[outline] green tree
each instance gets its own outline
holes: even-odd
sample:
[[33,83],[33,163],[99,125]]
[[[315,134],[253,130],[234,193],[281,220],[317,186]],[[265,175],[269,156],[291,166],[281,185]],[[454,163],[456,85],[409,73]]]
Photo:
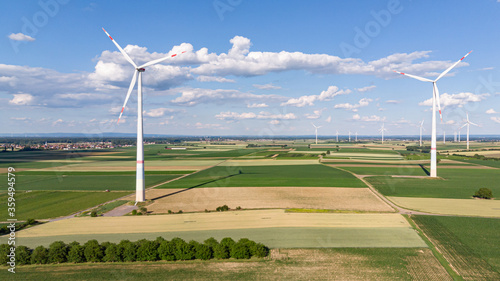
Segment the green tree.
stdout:
[[86,261],[85,259],[84,250],[86,249],[77,242],[73,242],[69,244],[68,259],[69,262],[78,263],[82,263]]
[[43,246],[39,246],[35,248],[31,256],[31,263],[34,264],[46,264],[48,261],[48,257],[49,257],[47,248],[46,248]]
[[105,253],[105,255],[103,259],[106,262],[117,262],[122,261],[121,259],[120,250],[119,246],[114,243],[110,243],[106,248]]
[[195,257],[196,259],[207,260],[211,259],[213,256],[213,252],[211,247],[205,244],[202,244],[198,243],[195,247]]
[[252,256],[251,255],[250,251],[246,243],[238,242],[234,244],[230,251],[230,255],[232,258],[241,259],[248,259]]
[[158,248],[158,252],[160,259],[169,261],[173,261],[176,260],[175,254],[176,250],[176,245],[172,242],[167,241],[163,241]]
[[84,251],[85,259],[89,262],[101,262],[104,256],[104,253],[102,249],[97,240],[93,239],[88,241],[84,244]]
[[492,190],[488,188],[480,188],[473,196],[473,197],[485,199],[489,199],[493,198]]
[[213,254],[215,258],[220,259],[228,259],[230,256],[230,251],[228,247],[223,245],[224,244],[217,244],[213,249]]
[[67,261],[68,250],[68,246],[62,241],[55,241],[49,245],[49,253],[48,251],[49,259],[49,263],[63,263]]
[[157,242],[153,241],[143,241],[145,242],[141,243],[137,250],[137,260],[140,261],[154,261],[158,260],[158,251],[157,253],[158,246]]
[[16,263],[20,265],[24,265],[31,264],[31,249],[25,246],[20,246],[16,247]]
[[137,246],[133,243],[129,241],[129,243],[125,243],[123,246],[123,261],[127,261],[131,262],[136,261],[137,256],[136,251],[137,253]]
[[176,247],[175,254],[176,260],[190,260],[194,258],[194,253],[192,245],[191,245],[187,243],[183,240],[179,238],[175,238],[171,241],[175,243],[175,249]]
[[7,244],[1,244],[0,247],[0,264],[5,265],[9,261],[9,257],[6,256],[10,253],[10,248],[12,247]]
[[220,244],[228,248],[229,249],[233,248],[232,247],[235,243],[235,242],[232,238],[228,237],[226,237],[221,240]]
[[211,237],[207,239],[204,242],[204,244],[212,248],[212,251],[219,243],[215,238]]
[[264,245],[260,243],[256,243],[256,244],[251,247],[253,248],[250,248],[250,253],[251,251],[252,256],[258,257],[260,258],[268,256],[269,252],[269,248]]

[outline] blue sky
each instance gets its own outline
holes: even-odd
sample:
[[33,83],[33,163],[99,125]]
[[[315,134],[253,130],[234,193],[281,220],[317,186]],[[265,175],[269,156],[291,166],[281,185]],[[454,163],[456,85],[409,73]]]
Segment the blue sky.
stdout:
[[319,135],[347,134],[349,130],[362,135],[378,134],[378,129],[384,122],[389,134],[418,134],[418,123],[422,120],[430,133],[432,85],[396,74],[396,70],[433,79],[468,52],[474,50],[465,60],[438,82],[443,110],[443,123],[438,125],[438,135],[445,131],[451,136],[463,122],[466,112],[479,127],[471,127],[471,134],[497,134],[500,130],[500,55],[498,51],[500,40],[500,3],[495,0],[475,1],[264,1],[232,0],[198,1],[99,1],[43,0],[39,1],[1,1],[0,50],[0,104],[3,121],[0,130],[1,134],[60,132],[74,133],[135,132],[137,111],[137,92],[133,91],[120,125],[115,125],[134,70],[100,28],[105,28],[138,65],[181,51],[187,52],[147,69],[143,76],[145,134],[226,135],[309,135],[314,133],[311,121],[320,126]]

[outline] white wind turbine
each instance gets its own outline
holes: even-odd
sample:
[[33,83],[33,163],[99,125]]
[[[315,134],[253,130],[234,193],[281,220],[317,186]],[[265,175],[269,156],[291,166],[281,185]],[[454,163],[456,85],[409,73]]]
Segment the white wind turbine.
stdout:
[[340,141],[339,140],[338,135],[339,137],[339,133],[337,129],[336,131],[336,142]]
[[469,133],[470,125],[478,126],[478,127],[480,126],[470,121],[469,120],[468,113],[466,113],[467,119],[466,118],[466,123],[460,127],[460,129],[466,126],[467,126],[467,150],[469,150]]
[[176,56],[178,54],[174,54],[148,62],[142,65],[138,66],[135,63],[130,57],[111,36],[110,36],[103,27],[103,30],[116,46],[125,58],[135,69],[122,109],[118,119],[118,123],[121,118],[128,100],[137,80],[138,90],[138,102],[137,135],[137,148],[136,171],[136,202],[145,202],[145,188],[144,165],[143,128],[143,113],[142,90],[142,74],[145,70],[146,67],[154,65]]
[[355,132],[355,142],[357,142],[357,138],[358,134],[359,133]]
[[381,131],[382,139],[382,145],[384,141],[384,131],[388,131],[387,130],[384,126],[384,122],[383,124],[379,130],[380,133]]
[[423,126],[424,120],[422,120],[422,122],[420,124],[420,146],[422,146],[422,135],[423,129],[425,132],[425,128]]
[[322,127],[323,126],[317,126],[312,123],[311,123],[315,129],[315,133],[316,139],[315,143],[318,144],[318,129]]
[[440,104],[439,99],[439,93],[436,82],[440,79],[445,75],[473,51],[471,51],[456,62],[443,72],[434,80],[429,79],[405,73],[394,71],[394,72],[425,82],[431,82],[433,85],[433,93],[432,104],[433,102],[432,111],[432,122],[431,145],[431,158],[430,177],[437,177],[437,168],[436,145],[436,102],[437,104],[441,120],[442,122],[442,117]]
[[349,139],[348,139],[350,143],[351,141],[351,131],[349,131]]
[[446,142],[446,131],[443,131],[443,144],[447,143]]

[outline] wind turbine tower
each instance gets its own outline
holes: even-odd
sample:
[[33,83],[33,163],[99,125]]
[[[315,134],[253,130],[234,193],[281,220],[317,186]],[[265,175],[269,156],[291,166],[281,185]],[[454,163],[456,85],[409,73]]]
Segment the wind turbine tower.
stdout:
[[460,127],[460,129],[466,126],[467,126],[467,150],[469,150],[469,135],[470,125],[478,126],[478,127],[480,126],[474,123],[469,120],[468,113],[466,113],[467,119],[466,118],[466,123]]
[[136,180],[136,202],[145,202],[145,188],[144,165],[144,153],[143,130],[143,111],[142,88],[142,75],[145,70],[145,68],[164,61],[170,58],[177,56],[179,54],[172,54],[163,58],[157,59],[138,66],[113,38],[109,35],[103,27],[103,30],[112,41],[129,63],[133,66],[135,70],[120,114],[117,123],[119,122],[121,118],[128,100],[137,82],[138,94],[137,139]]
[[315,139],[315,143],[318,144],[318,129],[322,127],[323,126],[317,126],[312,123],[311,123],[315,129],[315,134],[316,138]]
[[339,133],[337,129],[336,132],[336,142],[339,142]]
[[437,165],[436,142],[436,104],[442,121],[442,117],[441,110],[439,99],[439,93],[438,88],[436,82],[448,73],[452,69],[461,62],[464,58],[468,56],[472,51],[471,51],[460,59],[443,72],[434,80],[429,79],[418,76],[396,71],[394,72],[425,82],[431,82],[433,86],[432,111],[432,122],[431,145],[431,154],[430,173],[430,177],[437,177]]
[[388,131],[387,130],[384,126],[384,123],[379,130],[380,133],[381,131],[382,139],[382,145],[384,142],[384,131]]
[[424,120],[422,120],[422,122],[420,124],[420,146],[422,146],[422,131],[426,129],[423,127]]

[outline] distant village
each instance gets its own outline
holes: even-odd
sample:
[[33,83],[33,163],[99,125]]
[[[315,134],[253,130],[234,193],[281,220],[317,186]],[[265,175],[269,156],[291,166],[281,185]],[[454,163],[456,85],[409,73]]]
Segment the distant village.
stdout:
[[[118,147],[131,147],[136,145],[134,144],[114,144],[111,142],[88,142],[66,143],[60,143],[62,142],[54,143],[50,143],[46,142],[43,144],[22,144],[4,143],[0,144],[0,151],[20,151],[43,150],[68,150],[105,149],[110,149]],[[155,144],[155,142],[145,142],[145,144]]]

